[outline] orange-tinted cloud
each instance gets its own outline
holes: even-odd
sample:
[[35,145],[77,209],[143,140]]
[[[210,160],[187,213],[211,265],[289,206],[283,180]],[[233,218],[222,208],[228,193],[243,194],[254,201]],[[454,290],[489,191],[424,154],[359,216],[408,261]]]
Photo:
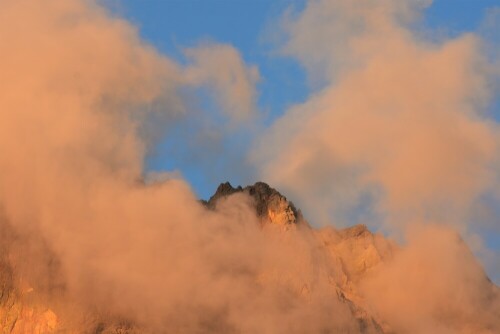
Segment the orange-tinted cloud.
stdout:
[[216,97],[224,112],[236,123],[255,119],[256,115],[256,98],[257,94],[255,86],[259,79],[259,72],[256,66],[247,67],[238,51],[234,47],[227,45],[210,43],[193,48],[189,48],[184,51],[187,57],[192,60],[193,64],[187,67],[185,71],[186,80],[189,84],[205,86],[214,91]]
[[[325,290],[327,277],[320,275],[308,239],[292,231],[284,241],[280,234],[262,233],[247,196],[236,196],[221,202],[216,212],[205,209],[184,181],[174,177],[156,180],[154,175],[143,182],[143,161],[148,145],[141,133],[151,113],[177,114],[185,111],[184,100],[177,90],[186,84],[183,69],[140,40],[134,27],[119,18],[115,18],[91,1],[15,0],[0,3],[0,38],[2,45],[0,96],[0,228],[13,232],[2,234],[2,246],[10,250],[8,257],[15,269],[15,281],[25,293],[35,294],[44,307],[52,307],[60,320],[61,330],[96,330],[99,320],[131,322],[153,332],[222,332],[265,333],[318,331],[323,328],[358,328],[347,305],[339,301],[334,290]],[[233,49],[206,49],[195,57],[196,66],[214,82],[216,91],[231,83],[234,68],[228,69],[229,78],[218,80],[212,70],[213,52],[229,52],[238,73],[241,62]],[[306,304],[297,290],[309,284],[313,292]],[[233,98],[248,102],[248,95],[238,96],[240,87],[236,84],[236,90],[224,103],[233,104]],[[201,58],[206,51],[209,65]],[[335,319],[327,316],[335,311]],[[260,275],[271,271],[271,276]]]
[[408,245],[398,253],[393,261],[379,267],[362,283],[362,289],[372,307],[391,325],[393,330],[397,332],[426,333],[430,332],[449,333],[492,333],[498,329],[498,314],[500,310],[499,289],[492,285],[461,238],[454,232],[448,228],[436,225],[412,228],[408,234]]
[[[396,1],[350,3],[346,1],[311,1],[301,15],[294,21],[288,23],[291,36],[286,48],[309,66],[323,68],[330,66],[336,70],[323,72],[327,83],[323,89],[312,95],[308,101],[292,108],[270,129],[255,153],[257,164],[264,163],[263,178],[284,187],[316,214],[322,211],[340,211],[358,203],[363,195],[371,194],[377,204],[375,209],[396,224],[426,217],[461,222],[479,196],[493,189],[498,183],[499,124],[482,111],[490,95],[490,65],[482,53],[481,40],[471,33],[437,43],[425,41],[409,29],[405,22],[416,14]],[[317,36],[318,40],[305,37]]]

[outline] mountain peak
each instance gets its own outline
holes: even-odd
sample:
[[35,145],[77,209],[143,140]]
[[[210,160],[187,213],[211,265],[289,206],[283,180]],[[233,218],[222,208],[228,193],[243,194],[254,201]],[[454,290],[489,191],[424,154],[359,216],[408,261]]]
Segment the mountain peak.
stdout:
[[218,201],[222,198],[225,198],[236,193],[245,193],[253,199],[256,212],[262,223],[271,223],[279,225],[288,226],[302,222],[303,218],[301,212],[296,208],[294,204],[290,201],[278,191],[267,184],[263,182],[257,182],[253,185],[249,185],[244,188],[240,186],[235,188],[228,182],[224,182],[219,185],[214,195],[211,196],[209,200],[204,203],[208,208],[214,210]]

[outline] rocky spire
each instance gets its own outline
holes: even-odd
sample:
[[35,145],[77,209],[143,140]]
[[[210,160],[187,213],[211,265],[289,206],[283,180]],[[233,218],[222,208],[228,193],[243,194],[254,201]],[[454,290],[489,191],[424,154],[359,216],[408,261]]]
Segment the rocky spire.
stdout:
[[220,199],[236,193],[244,193],[250,196],[254,201],[255,208],[257,215],[263,223],[271,223],[284,226],[301,223],[303,219],[301,212],[297,210],[293,203],[275,189],[263,182],[258,182],[253,185],[247,186],[243,188],[240,186],[234,188],[228,181],[219,185],[215,193],[209,200],[203,203],[210,209],[215,209],[216,203]]

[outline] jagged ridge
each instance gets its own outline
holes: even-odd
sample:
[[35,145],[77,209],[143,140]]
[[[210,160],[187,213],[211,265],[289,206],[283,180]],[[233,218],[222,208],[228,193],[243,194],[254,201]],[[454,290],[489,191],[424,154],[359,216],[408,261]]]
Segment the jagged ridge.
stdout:
[[256,182],[255,184],[244,187],[239,186],[235,188],[228,182],[220,184],[215,192],[208,201],[202,201],[209,209],[215,209],[217,202],[221,199],[236,193],[243,193],[248,195],[253,199],[257,216],[264,222],[269,222],[281,225],[298,224],[304,221],[301,212],[297,209],[293,203],[275,189],[263,182]]

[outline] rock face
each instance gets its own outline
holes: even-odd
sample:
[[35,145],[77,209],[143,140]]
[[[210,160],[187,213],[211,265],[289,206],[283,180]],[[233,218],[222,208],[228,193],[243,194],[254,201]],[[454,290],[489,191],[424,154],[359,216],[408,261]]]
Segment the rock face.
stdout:
[[336,280],[343,299],[349,304],[354,316],[358,318],[362,328],[365,328],[367,332],[384,333],[392,333],[390,327],[375,315],[367,311],[364,299],[358,291],[358,282],[380,264],[390,260],[393,256],[397,249],[396,245],[379,234],[372,234],[365,225],[357,225],[343,229],[337,230],[331,227],[327,227],[314,232],[319,242],[324,248],[325,253],[329,256],[330,260],[338,269],[339,276]]
[[0,327],[1,333],[23,334],[28,333],[38,334],[55,332],[58,325],[58,319],[56,314],[46,305],[38,305],[30,300],[32,289],[30,288],[23,290],[16,284],[13,269],[8,260],[4,257],[0,262]]
[[[330,282],[331,289],[341,303],[345,303],[359,323],[359,333],[389,333],[388,327],[366,311],[363,302],[356,289],[355,284],[360,278],[372,268],[383,261],[390,258],[395,246],[380,235],[373,235],[364,224],[340,230],[336,230],[330,227],[319,230],[312,229],[303,218],[301,212],[297,210],[293,203],[275,189],[262,182],[258,182],[253,185],[244,187],[239,186],[235,188],[228,182],[219,185],[214,195],[204,203],[209,209],[214,210],[219,200],[238,193],[244,193],[252,198],[256,213],[264,227],[267,224],[283,227],[285,231],[299,225],[304,227],[303,234],[311,233],[312,237],[317,240],[317,245],[325,257],[325,261],[333,266],[333,270],[326,275],[326,280]],[[303,289],[296,292],[302,295],[309,295],[308,282],[295,282],[294,286],[303,286]]]
[[253,199],[256,213],[263,224],[270,223],[286,227],[303,222],[302,214],[296,208],[294,204],[276,190],[272,188],[264,182],[258,182],[253,185],[243,188],[240,186],[234,188],[228,181],[219,185],[215,193],[205,204],[210,209],[215,209],[217,202],[221,199],[236,193],[243,193],[248,195]]
[[317,231],[317,235],[321,242],[329,252],[330,256],[337,258],[341,262],[343,270],[348,279],[355,282],[359,280],[363,275],[380,263],[391,259],[396,250],[396,246],[380,235],[371,233],[365,225],[356,225],[340,230],[336,230],[330,227],[322,229]]

